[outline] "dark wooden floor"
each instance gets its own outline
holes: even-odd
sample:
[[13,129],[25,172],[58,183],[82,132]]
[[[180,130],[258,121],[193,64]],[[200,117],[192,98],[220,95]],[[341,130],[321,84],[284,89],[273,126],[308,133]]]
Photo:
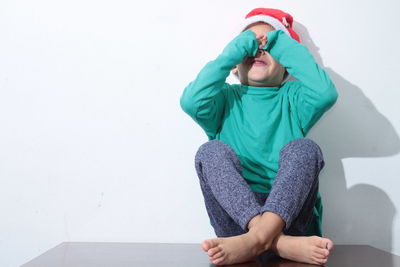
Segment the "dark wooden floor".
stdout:
[[[199,244],[169,244],[147,243],[108,243],[86,242],[67,242],[61,244],[23,265],[21,267],[134,267],[138,266],[143,267],[151,267],[155,266],[170,267],[180,266],[185,267],[209,267],[214,265],[210,263],[207,256],[201,249]],[[336,267],[400,267],[400,257],[369,246],[357,245],[336,245],[334,250],[329,258],[329,263],[325,266]],[[274,267],[299,267],[314,266],[316,265],[303,264],[280,259],[273,259],[269,258],[260,263],[253,262],[244,264],[232,265],[236,267],[257,267],[261,266]]]

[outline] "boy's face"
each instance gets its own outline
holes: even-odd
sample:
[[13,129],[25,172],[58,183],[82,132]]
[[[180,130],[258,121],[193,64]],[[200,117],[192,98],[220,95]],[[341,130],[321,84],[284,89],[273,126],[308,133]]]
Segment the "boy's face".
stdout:
[[[260,49],[255,57],[248,57],[243,60],[243,62],[238,65],[237,68],[238,75],[241,83],[245,85],[255,86],[274,87],[279,87],[282,83],[285,72],[285,68],[276,61],[269,53],[265,51]],[[274,28],[268,24],[262,22],[258,22],[251,25],[246,28],[253,31],[260,43],[261,48],[265,45],[266,41],[267,32],[275,30]]]

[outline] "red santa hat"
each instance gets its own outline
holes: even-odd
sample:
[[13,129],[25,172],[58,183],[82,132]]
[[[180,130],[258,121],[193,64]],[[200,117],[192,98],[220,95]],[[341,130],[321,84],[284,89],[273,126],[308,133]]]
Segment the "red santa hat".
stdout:
[[246,29],[250,25],[257,22],[264,22],[270,24],[276,30],[281,30],[287,34],[300,43],[300,39],[298,34],[292,29],[293,21],[293,17],[289,14],[278,9],[264,8],[256,8],[249,12],[246,16],[242,26],[242,30]]

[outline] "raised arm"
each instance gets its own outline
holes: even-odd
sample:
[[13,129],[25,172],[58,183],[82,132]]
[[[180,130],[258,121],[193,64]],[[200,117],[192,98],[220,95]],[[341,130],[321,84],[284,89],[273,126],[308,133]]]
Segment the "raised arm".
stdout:
[[243,32],[235,38],[228,44],[220,55],[214,60],[210,62],[201,70],[196,79],[189,84],[185,89],[180,99],[180,103],[183,110],[195,120],[204,130],[210,139],[213,139],[220,128],[223,116],[225,104],[224,90],[229,90],[229,85],[225,81],[233,67],[242,62],[245,57],[254,56],[257,52],[259,44],[255,34],[252,31],[248,30]]
[[338,94],[334,85],[326,72],[318,66],[313,57],[305,46],[299,43],[280,30],[272,31],[267,34],[267,38],[268,42],[264,48],[283,66],[287,69],[288,73],[298,80],[292,84],[297,86],[294,90],[290,90],[289,95],[291,98],[291,103],[292,107],[297,113],[304,136],[324,113],[333,106],[337,99]]

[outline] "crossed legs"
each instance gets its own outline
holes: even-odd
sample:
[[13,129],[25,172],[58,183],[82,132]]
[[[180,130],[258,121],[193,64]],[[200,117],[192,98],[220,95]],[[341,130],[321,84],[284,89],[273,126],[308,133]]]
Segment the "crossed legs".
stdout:
[[200,147],[196,155],[196,168],[210,221],[218,238],[207,240],[202,243],[202,247],[207,253],[214,264],[231,264],[249,261],[254,259],[265,251],[272,251],[281,257],[301,262],[316,264],[324,264],[327,260],[329,252],[333,247],[333,243],[329,239],[317,237],[304,237],[305,232],[312,217],[312,210],[315,203],[318,187],[318,175],[324,164],[321,150],[315,142],[306,138],[299,138],[288,143],[280,152],[279,170],[276,176],[274,184],[268,197],[252,192],[242,176],[242,168],[238,157],[230,146],[220,141],[214,140],[206,143]]

